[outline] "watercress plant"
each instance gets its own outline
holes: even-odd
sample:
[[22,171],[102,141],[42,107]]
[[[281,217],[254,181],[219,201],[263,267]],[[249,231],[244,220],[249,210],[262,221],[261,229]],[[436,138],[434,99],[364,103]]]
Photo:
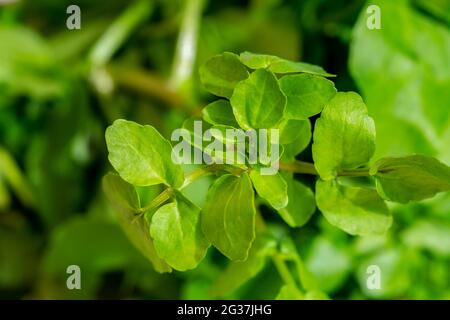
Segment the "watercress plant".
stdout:
[[[261,269],[266,258],[271,257],[285,283],[279,297],[312,298],[325,297],[312,276],[307,271],[291,240],[287,237],[278,238],[268,231],[259,212],[260,204],[269,206],[292,228],[299,228],[306,224],[316,210],[316,206],[330,224],[352,235],[381,235],[394,223],[386,201],[405,203],[429,198],[440,192],[450,190],[450,168],[436,159],[422,155],[378,159],[373,165],[371,161],[375,150],[375,125],[361,97],[356,92],[338,92],[329,78],[334,77],[318,66],[286,60],[278,57],[246,52],[239,55],[227,52],[209,59],[200,69],[199,76],[205,88],[220,99],[206,106],[202,112],[202,121],[208,126],[254,129],[280,129],[280,171],[274,175],[263,175],[260,170],[266,163],[238,165],[224,164],[205,165],[186,174],[182,166],[171,161],[172,146],[154,127],[118,119],[105,131],[110,162],[118,174],[110,173],[104,177],[103,186],[108,197],[117,209],[123,228],[131,240],[152,262],[157,271],[164,272],[174,269],[182,271],[195,268],[204,257],[210,244],[235,263],[223,275],[216,293],[224,294],[232,289],[226,279],[227,272],[234,272],[235,277],[251,277]],[[183,194],[183,190],[194,181],[208,175],[214,178],[201,209]],[[162,184],[162,192],[148,204],[142,206],[135,187],[148,187]],[[317,175],[314,191],[293,176],[295,174]],[[296,156],[311,144],[314,164],[296,160]],[[297,276],[292,276],[286,262],[294,262]],[[350,183],[362,177],[366,184]],[[316,118],[312,133],[311,117]]]

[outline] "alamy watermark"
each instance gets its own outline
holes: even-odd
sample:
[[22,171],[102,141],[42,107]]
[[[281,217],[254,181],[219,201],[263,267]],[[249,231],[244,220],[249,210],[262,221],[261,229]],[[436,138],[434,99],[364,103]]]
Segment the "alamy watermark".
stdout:
[[366,287],[370,290],[377,290],[381,289],[381,270],[379,266],[377,265],[369,265],[366,270],[366,274],[368,275],[366,281]]
[[69,290],[73,290],[75,289],[80,290],[81,288],[81,268],[77,265],[69,265],[66,270],[66,273],[69,274],[66,281],[66,285]]
[[81,28],[81,10],[79,6],[77,5],[71,5],[67,7],[66,12],[67,14],[71,14],[69,15],[66,21],[66,25],[69,30],[80,30]]
[[366,12],[368,16],[366,20],[366,25],[369,30],[377,30],[381,29],[381,10],[379,6],[377,5],[371,5],[367,7]]
[[242,129],[238,129],[224,126],[213,127],[203,131],[203,121],[194,121],[193,126],[193,132],[184,128],[180,128],[173,131],[170,139],[174,142],[178,142],[174,147],[172,153],[172,161],[179,164],[228,164],[233,165],[256,164],[262,164],[260,172],[263,175],[273,175],[278,172],[280,151],[279,140],[279,129],[251,129],[246,131]]

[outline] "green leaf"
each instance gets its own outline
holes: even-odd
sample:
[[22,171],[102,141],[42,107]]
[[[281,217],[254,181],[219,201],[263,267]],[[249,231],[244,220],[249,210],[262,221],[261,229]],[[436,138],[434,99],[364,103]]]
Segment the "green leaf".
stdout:
[[153,239],[156,250],[159,256],[165,260],[172,267],[177,270],[182,271],[195,268],[204,257],[207,251],[209,244],[201,230],[200,219],[200,209],[193,204],[180,193],[176,192],[175,201],[159,208],[152,217],[150,228],[150,234]]
[[35,204],[35,196],[31,187],[29,183],[26,179],[20,168],[10,153],[4,148],[0,147],[0,179],[8,183],[8,184],[22,203],[28,207],[33,207]]
[[267,201],[273,208],[278,210],[283,208],[287,206],[288,202],[288,195],[287,184],[279,172],[274,175],[262,175],[256,168],[250,172],[250,177],[257,192],[259,196]]
[[15,24],[14,27],[3,23],[0,32],[0,43],[8,43],[0,51],[0,84],[3,88],[6,84],[7,91],[17,94],[29,95],[38,99],[45,99],[54,98],[63,94],[65,83],[56,76],[56,72],[55,56],[45,39],[42,37],[31,28]]
[[[298,129],[298,135],[296,139],[292,142],[287,144],[283,144],[284,151],[280,159],[285,162],[291,162],[295,160],[295,156],[302,152],[309,144],[312,136],[311,125],[309,120],[300,120],[302,124]],[[286,135],[282,131],[281,135]]]
[[318,282],[313,273],[308,270],[299,254],[295,245],[293,241],[289,236],[286,236],[280,240],[280,253],[282,258],[288,261],[292,262],[296,265],[297,273],[303,288],[308,291],[313,291],[315,292],[320,290]]
[[239,126],[235,119],[231,105],[227,100],[220,99],[213,102],[207,105],[202,111],[203,119],[207,122],[213,125],[224,125],[233,127],[238,128]]
[[[331,239],[325,236],[318,236],[313,240],[307,256],[305,260],[307,267],[313,274],[317,280],[321,289],[328,293],[332,293],[341,287],[345,282],[352,268],[351,261],[351,257],[348,251],[341,247]],[[331,264],[334,268],[329,268]]]
[[383,158],[377,161],[370,170],[370,174],[375,176],[377,184],[377,189],[380,195],[385,199],[402,203],[406,203],[410,201],[417,201],[432,197],[437,193],[450,190],[450,168],[434,158],[421,155],[412,155],[410,156],[395,158]]
[[109,173],[103,178],[103,189],[109,200],[116,210],[119,223],[127,236],[137,249],[138,248],[147,259],[151,261],[156,271],[161,272],[170,272],[171,268],[163,260],[158,257],[152,240],[150,236],[148,226],[146,220],[142,218],[136,218],[136,215],[140,206],[138,196],[133,186],[123,180],[116,174]]
[[[397,156],[414,153],[428,154],[442,159],[446,162],[450,161],[450,148],[447,147],[450,136],[450,119],[447,108],[441,107],[450,105],[450,67],[447,54],[450,49],[450,30],[445,23],[441,23],[422,10],[417,10],[417,1],[404,1],[377,0],[370,2],[379,6],[381,11],[382,29],[374,31],[367,28],[368,14],[363,9],[353,31],[349,64],[352,75],[363,94],[370,112],[377,124],[376,156],[380,157],[387,154]],[[445,8],[441,8],[441,13],[448,13]],[[414,36],[420,33],[420,40]],[[425,1],[431,4],[437,1]],[[389,86],[385,85],[389,78]]]
[[248,76],[247,68],[241,63],[238,56],[232,53],[227,52],[213,57],[200,67],[200,71],[199,72],[201,81],[207,90],[215,95],[222,97],[230,98],[237,83],[242,80],[246,79]]
[[247,259],[249,250],[255,237],[255,217],[254,194],[250,178],[244,173],[239,177],[227,174],[222,176],[213,183],[208,193],[206,202],[203,208],[201,221],[203,231],[209,241],[220,251],[231,260],[238,260],[242,261]]
[[273,128],[282,118],[286,102],[286,98],[281,91],[277,80],[273,73],[263,69],[259,69],[252,73],[249,78],[238,83],[230,100],[233,108],[233,112],[240,127],[247,130],[253,128]]
[[301,120],[285,119],[280,125],[279,139],[281,144],[288,144],[292,143],[297,140],[296,144],[302,141],[308,140],[308,144],[311,136],[311,128],[309,120]]
[[334,75],[327,73],[324,69],[319,66],[301,62],[296,62],[288,60],[276,56],[261,54],[256,54],[248,52],[244,52],[240,54],[240,59],[245,65],[251,69],[267,69],[273,72],[278,74],[295,73],[306,73],[330,77],[334,76]]
[[299,181],[293,179],[293,177],[288,175],[284,175],[285,180],[287,184],[287,188],[288,196],[289,201],[286,207],[278,210],[278,212],[285,222],[291,227],[300,227],[306,224],[309,220],[316,209],[314,195],[311,189],[307,187]]
[[313,137],[314,141],[312,147],[313,159],[317,170],[323,180],[327,180],[334,179],[340,170],[347,169],[354,169],[367,163],[373,155],[375,148],[375,125],[373,119],[368,116],[366,107],[360,96],[353,92],[339,92],[331,99],[322,112],[321,116],[316,122]]
[[121,120],[116,120],[106,131],[106,141],[109,153],[109,160],[113,166],[124,180],[136,186],[148,186],[162,183],[176,188],[182,185],[184,178],[182,167],[172,161],[171,153],[172,149],[170,143],[160,135],[156,129],[148,125],[142,126],[131,121]]
[[278,300],[303,300],[304,296],[295,285],[289,284],[287,284],[282,286],[280,290],[275,299]]
[[409,248],[414,248],[427,250],[435,255],[445,257],[450,257],[450,223],[442,221],[428,221],[424,219],[416,222],[411,226],[402,232],[401,235],[402,242]]
[[276,241],[268,235],[263,235],[261,234],[256,237],[255,241],[250,250],[247,260],[235,262],[230,262],[226,269],[221,273],[213,284],[211,290],[211,294],[213,295],[222,297],[228,295],[234,291],[256,275],[261,271],[266,263],[267,259],[276,249]]
[[321,112],[327,102],[336,94],[336,90],[332,82],[322,77],[306,74],[298,74],[296,75],[289,75],[285,76],[280,79],[280,87],[282,91],[287,97],[287,101],[285,113],[285,117],[292,119],[306,119]]
[[392,223],[392,218],[385,203],[374,190],[356,187],[348,187],[340,185],[337,181],[326,181],[318,180],[316,183],[316,197],[317,205],[329,223],[339,228],[352,235],[358,235],[362,236],[371,235],[377,235],[385,233]]

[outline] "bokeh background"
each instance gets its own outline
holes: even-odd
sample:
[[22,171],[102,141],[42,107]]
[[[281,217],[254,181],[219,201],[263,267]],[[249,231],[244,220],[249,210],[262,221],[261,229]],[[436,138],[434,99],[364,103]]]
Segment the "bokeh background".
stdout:
[[[420,153],[436,157],[448,165],[450,160],[450,0],[382,0],[370,2],[381,7],[381,30],[369,30],[366,25],[368,3],[360,0],[221,0],[115,0],[103,1],[81,0],[0,1],[0,298],[51,299],[153,299],[274,298],[282,283],[270,262],[251,279],[240,286],[239,280],[230,290],[217,290],[228,262],[212,248],[197,270],[158,275],[147,260],[132,246],[119,227],[101,189],[101,178],[109,170],[104,135],[104,129],[117,118],[125,118],[144,124],[151,124],[166,135],[212,99],[199,85],[197,67],[209,57],[224,51],[240,52],[246,50],[317,64],[339,76],[334,79],[338,90],[360,92],[377,124],[377,149],[375,159],[381,156]],[[323,290],[335,299],[450,299],[450,196],[445,194],[421,203],[391,207],[394,213],[394,224],[385,237],[352,237],[331,226],[318,213],[304,228],[289,230],[272,215],[270,222],[290,232],[308,268],[318,279]],[[382,269],[382,289],[370,291],[366,287],[366,267],[373,263]],[[73,264],[80,265],[82,272],[82,290],[66,289],[66,267]],[[71,3],[81,7],[81,30],[68,30],[66,9]],[[200,201],[207,187],[204,182],[191,191],[189,196]],[[298,158],[311,161],[310,149]]]

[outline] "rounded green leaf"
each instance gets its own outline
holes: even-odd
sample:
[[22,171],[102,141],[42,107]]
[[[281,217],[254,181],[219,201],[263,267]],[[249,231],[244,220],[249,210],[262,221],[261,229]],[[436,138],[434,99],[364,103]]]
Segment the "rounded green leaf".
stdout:
[[289,75],[285,76],[280,79],[280,85],[282,92],[287,96],[287,101],[285,115],[288,119],[306,119],[321,112],[327,102],[336,94],[336,90],[332,81],[326,79],[318,76],[307,74],[297,74],[295,75]]
[[164,260],[160,259],[155,250],[154,244],[150,236],[148,226],[146,220],[142,218],[136,219],[137,210],[138,210],[140,206],[138,196],[134,187],[125,181],[116,174],[112,173],[108,173],[103,179],[102,183],[104,192],[116,210],[118,220],[122,228],[129,239],[133,244],[147,259],[151,261],[156,271],[161,272],[170,272],[171,269]]
[[230,103],[226,100],[221,99],[213,102],[207,105],[202,111],[203,119],[207,122],[213,125],[225,125],[237,128],[239,127],[234,116],[232,107]]
[[315,167],[323,180],[327,180],[334,179],[340,170],[349,169],[353,169],[366,164],[372,156],[375,150],[375,125],[373,119],[368,115],[366,107],[361,97],[357,94],[353,92],[339,92],[329,101],[322,112],[321,116],[316,122],[313,137],[313,141],[312,150]]
[[306,224],[314,213],[316,209],[315,203],[314,194],[311,189],[307,187],[299,181],[293,179],[293,177],[288,175],[284,175],[284,179],[287,184],[288,203],[286,207],[278,210],[278,212],[285,222],[291,227],[300,227]]
[[171,155],[172,149],[170,143],[160,135],[156,129],[148,125],[143,126],[131,121],[122,120],[116,120],[106,131],[106,141],[109,153],[109,161],[123,179],[132,184],[138,186],[148,186],[162,183],[176,188],[182,185],[184,178],[182,167],[178,164],[173,163]]
[[256,168],[250,172],[250,177],[257,192],[260,197],[264,199],[275,209],[281,209],[287,206],[288,202],[288,195],[287,184],[279,172],[274,175],[262,175]]
[[241,63],[238,56],[232,53],[226,52],[222,54],[212,57],[201,66],[199,71],[201,82],[207,90],[215,95],[222,97],[230,98],[237,83],[242,80],[246,79],[248,76],[247,68]]
[[330,77],[334,76],[334,75],[327,73],[322,67],[306,63],[287,60],[276,56],[263,54],[256,54],[248,52],[244,52],[240,54],[240,60],[248,67],[252,69],[259,69],[263,68],[271,71],[278,74],[295,73],[306,73],[313,74]]
[[385,203],[375,191],[371,189],[355,187],[348,187],[340,185],[336,180],[330,181],[317,180],[316,185],[316,197],[317,205],[329,223],[341,229],[350,234],[363,236],[384,234],[392,223],[392,217]]
[[165,260],[170,266],[177,270],[182,271],[195,268],[204,257],[207,251],[209,244],[201,229],[200,222],[200,209],[179,193],[177,192],[174,202],[166,204],[158,209],[152,217],[150,228],[150,234],[153,239],[156,250],[159,256]]
[[254,194],[250,178],[244,173],[239,177],[228,174],[222,176],[213,183],[208,192],[207,199],[202,211],[201,222],[202,220],[202,229],[207,239],[221,252],[230,259],[242,261],[247,259],[248,253],[255,237],[255,217]]
[[231,293],[248,281],[260,272],[263,268],[270,255],[272,255],[276,250],[276,241],[271,236],[264,234],[258,234],[250,250],[248,257],[245,261],[236,261],[230,262],[226,269],[221,272],[211,288],[211,294],[218,296],[225,296]]
[[417,201],[432,197],[438,193],[450,190],[450,168],[436,159],[431,157],[420,155],[411,155],[411,156],[392,158],[385,158],[378,160],[370,170],[371,175],[375,176],[377,184],[377,189],[380,195],[385,199],[402,203],[406,203],[410,201]]
[[[309,120],[299,120],[302,124],[298,129],[298,134],[296,139],[292,142],[287,144],[283,144],[284,151],[280,159],[285,162],[291,162],[295,160],[295,156],[301,153],[309,145],[312,136],[311,125]],[[281,136],[286,135],[282,131]]]
[[286,98],[281,91],[277,80],[273,73],[263,69],[259,69],[251,74],[249,78],[238,83],[230,100],[233,108],[233,112],[240,127],[247,130],[253,128],[257,129],[262,128],[268,129],[273,127],[282,119],[286,102]]
[[[288,144],[292,143],[297,140],[309,140],[311,136],[311,128],[309,120],[304,120],[284,119],[280,125],[279,130],[280,130],[279,134],[280,144]],[[299,143],[299,141],[296,142]]]

